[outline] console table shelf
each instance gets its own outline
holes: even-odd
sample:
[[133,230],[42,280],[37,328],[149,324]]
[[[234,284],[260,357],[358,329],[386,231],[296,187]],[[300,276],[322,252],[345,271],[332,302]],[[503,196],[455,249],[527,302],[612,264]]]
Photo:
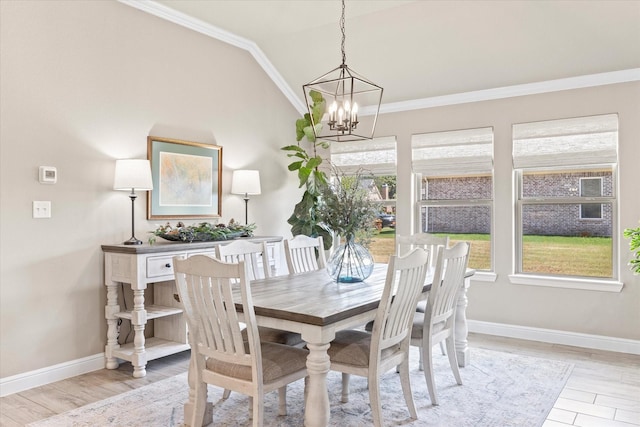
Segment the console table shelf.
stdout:
[[[215,256],[215,247],[230,241],[214,241],[189,243],[175,242],[158,242],[152,245],[103,245],[105,267],[105,285],[107,292],[107,304],[105,308],[105,316],[107,324],[107,342],[105,348],[105,365],[107,369],[116,369],[122,360],[131,362],[133,369],[133,377],[145,377],[147,361],[166,356],[189,349],[186,321],[176,290],[172,263],[173,256],[189,256],[200,254]],[[133,308],[122,311],[118,303],[119,291],[122,283],[129,284],[133,294]],[[281,237],[277,236],[256,236],[242,239],[259,242],[266,242],[275,258],[279,258]],[[133,342],[118,344],[120,318],[130,322],[133,333]],[[145,289],[152,284],[153,302],[149,305],[145,305]],[[145,329],[148,320],[154,320],[152,337],[145,337]]]

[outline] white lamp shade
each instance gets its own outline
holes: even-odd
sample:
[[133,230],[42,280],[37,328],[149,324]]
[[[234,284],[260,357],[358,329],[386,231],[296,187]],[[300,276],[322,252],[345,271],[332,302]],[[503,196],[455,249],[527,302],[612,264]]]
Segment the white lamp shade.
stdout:
[[122,160],[117,160],[116,164],[114,180],[114,190],[152,190],[153,187],[150,164],[149,160],[141,159],[126,159]]
[[258,170],[234,170],[232,178],[232,185],[231,194],[238,194],[257,195],[261,194],[261,190],[259,172]]

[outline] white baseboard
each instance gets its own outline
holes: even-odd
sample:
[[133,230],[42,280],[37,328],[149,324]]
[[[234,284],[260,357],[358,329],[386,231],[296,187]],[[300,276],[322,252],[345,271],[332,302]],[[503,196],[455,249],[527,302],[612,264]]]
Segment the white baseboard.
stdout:
[[98,354],[75,360],[4,378],[0,378],[0,398],[5,396],[47,384],[105,368],[105,357],[104,353]]
[[563,331],[537,328],[472,320],[468,320],[468,328],[470,332],[536,341],[556,344],[560,344],[585,348],[640,355],[640,341],[620,338]]

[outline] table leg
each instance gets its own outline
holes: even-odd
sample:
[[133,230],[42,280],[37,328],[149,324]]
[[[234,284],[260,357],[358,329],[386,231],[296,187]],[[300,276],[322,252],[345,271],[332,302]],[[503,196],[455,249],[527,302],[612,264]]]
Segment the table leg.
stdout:
[[326,379],[327,374],[330,368],[330,360],[327,351],[329,344],[320,344],[306,343],[310,353],[307,358],[307,367],[309,379],[307,384],[304,421],[304,425],[308,427],[323,427],[327,426],[329,422],[330,410]]
[[107,304],[105,308],[105,316],[107,324],[107,343],[105,349],[105,367],[108,369],[117,369],[119,366],[119,362],[113,355],[113,350],[119,348],[118,339],[119,330],[118,329],[118,320],[115,314],[121,311],[117,299],[118,294],[116,282],[106,282],[107,294]]
[[144,331],[147,320],[147,313],[144,307],[144,289],[133,289],[133,301],[134,305],[131,315],[131,322],[134,333],[134,352],[132,356],[133,373],[133,377],[138,378],[146,376],[146,361],[145,340]]
[[465,278],[464,284],[460,289],[458,293],[456,310],[455,315],[455,344],[457,360],[460,367],[466,367],[470,362],[470,354],[468,344],[468,328],[466,316],[466,308],[468,304],[467,291],[470,285],[470,278]]

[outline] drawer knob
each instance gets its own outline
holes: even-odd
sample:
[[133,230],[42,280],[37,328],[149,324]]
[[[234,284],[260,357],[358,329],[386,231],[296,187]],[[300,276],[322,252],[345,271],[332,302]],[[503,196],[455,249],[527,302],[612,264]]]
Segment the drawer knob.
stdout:
[[171,264],[170,263],[166,263],[165,266],[167,268],[171,268]]

